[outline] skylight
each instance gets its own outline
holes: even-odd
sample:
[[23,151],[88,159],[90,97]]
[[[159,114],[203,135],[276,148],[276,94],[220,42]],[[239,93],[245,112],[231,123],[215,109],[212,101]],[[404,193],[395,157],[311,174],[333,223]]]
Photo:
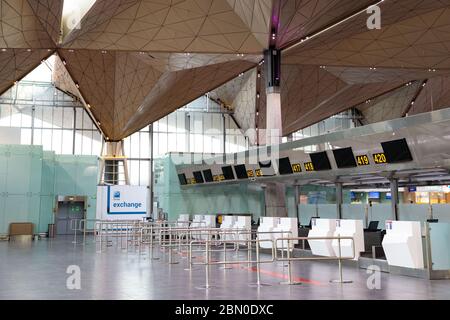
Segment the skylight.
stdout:
[[64,37],[72,30],[77,27],[79,27],[79,23],[82,18],[92,6],[96,0],[64,0],[63,13],[62,17],[63,33]]

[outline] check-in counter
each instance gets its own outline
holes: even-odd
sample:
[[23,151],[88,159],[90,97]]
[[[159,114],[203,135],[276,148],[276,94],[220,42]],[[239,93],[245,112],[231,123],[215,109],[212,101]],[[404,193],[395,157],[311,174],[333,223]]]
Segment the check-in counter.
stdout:
[[417,269],[424,269],[421,224],[420,222],[400,221],[386,221],[386,234],[384,237],[382,244],[388,264],[394,266]]
[[381,230],[373,231],[365,230],[364,233],[364,240],[365,250],[363,250],[367,253],[372,253],[372,251],[373,247],[380,248],[381,250],[382,245],[383,235],[383,231]]
[[189,224],[190,215],[188,214],[180,214],[177,220],[177,227],[180,228],[188,228],[190,223]]
[[[279,222],[277,226],[272,230],[275,232],[280,232],[273,234],[274,239],[281,238],[298,238],[298,218],[279,218]],[[278,241],[277,246],[278,248],[282,247],[283,248],[288,248],[288,241]],[[298,244],[298,240],[294,241],[290,241],[290,245],[289,250],[293,249],[295,244]]]
[[[203,215],[194,215],[194,217],[192,221],[191,226],[193,228],[202,228],[204,225],[203,219]],[[192,238],[195,239],[199,239],[200,237],[199,235],[194,232],[192,235]]]
[[[345,258],[349,258],[353,256],[353,247],[355,256],[354,260],[358,260],[360,256],[361,252],[364,252],[364,241],[363,220],[336,220],[336,228],[333,235],[335,237],[349,237],[353,238],[353,241],[349,239],[344,239],[340,240],[341,256]],[[332,245],[334,252],[334,256],[339,256],[339,240],[335,239],[337,240],[332,240]]]
[[[242,230],[244,231],[245,230],[249,232],[251,231],[251,216],[238,216],[234,225],[233,228]],[[246,240],[251,239],[251,235],[250,233],[248,234],[244,234],[239,236],[239,240]]]
[[[224,215],[223,218],[222,223],[220,227],[221,230],[228,229],[233,229],[236,221],[236,216],[228,215]],[[222,237],[226,240],[230,240],[234,239],[234,235],[230,234],[227,234]]]
[[[201,228],[211,229],[212,228],[216,228],[216,216],[214,215],[205,215],[203,216],[202,217],[202,221]],[[207,240],[208,236],[209,233],[210,237],[210,241],[214,233],[212,233],[206,231],[201,233],[201,237],[199,237],[203,240]]]
[[202,227],[207,228],[216,228],[216,216],[214,215],[204,215],[203,218],[203,222],[204,222]]
[[[260,226],[259,226],[257,231],[260,232],[271,232],[278,226],[280,218],[274,217],[261,217],[260,220]],[[267,233],[269,234],[262,234],[258,235],[259,240],[272,240],[273,238],[273,234]],[[271,249],[272,247],[272,243],[267,241],[260,242],[260,247],[266,249]]]
[[[336,227],[336,219],[312,219],[312,228],[307,237],[333,237]],[[309,245],[311,249],[313,255],[331,257],[335,257],[335,253],[332,244],[332,240],[308,240]]]

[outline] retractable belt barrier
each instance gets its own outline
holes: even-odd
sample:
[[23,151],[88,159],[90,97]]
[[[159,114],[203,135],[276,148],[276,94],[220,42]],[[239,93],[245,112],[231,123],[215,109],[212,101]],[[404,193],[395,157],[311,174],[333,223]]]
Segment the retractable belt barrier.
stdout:
[[[71,223],[71,229],[75,231],[74,243],[77,243],[76,232],[83,232],[83,245],[86,240],[86,233],[93,232],[95,241],[101,252],[104,248],[115,246],[127,250],[131,247],[141,255],[146,247],[148,247],[150,260],[157,260],[161,258],[154,255],[155,249],[168,257],[168,264],[179,264],[174,258],[175,253],[183,258],[187,258],[187,271],[192,271],[195,266],[205,266],[205,284],[202,288],[207,289],[211,288],[210,275],[210,267],[215,266],[220,266],[224,269],[229,269],[234,265],[247,265],[250,269],[254,264],[256,267],[256,282],[249,285],[254,286],[261,286],[268,285],[261,282],[261,264],[287,263],[288,270],[287,281],[280,284],[294,285],[301,284],[293,280],[292,266],[293,262],[312,261],[338,261],[339,279],[329,281],[343,284],[352,282],[343,279],[343,270],[342,263],[346,260],[353,260],[356,256],[354,238],[337,236],[333,237],[292,237],[292,231],[270,231],[260,232],[253,230],[238,228],[223,229],[219,228],[207,228],[198,223],[194,227],[188,222],[179,221],[173,222],[151,222],[131,220],[114,220],[74,219]],[[315,240],[333,240],[337,241],[338,252],[336,257],[292,257],[294,243]],[[342,240],[351,240],[352,256],[342,256]],[[260,243],[270,243],[270,252],[266,253],[269,257],[261,260]],[[212,253],[222,253],[222,260],[218,261],[212,259]],[[242,261],[240,253],[243,249],[247,251],[247,256]],[[88,223],[94,223],[94,228],[90,231],[86,227]],[[205,258],[200,262],[201,257]]]

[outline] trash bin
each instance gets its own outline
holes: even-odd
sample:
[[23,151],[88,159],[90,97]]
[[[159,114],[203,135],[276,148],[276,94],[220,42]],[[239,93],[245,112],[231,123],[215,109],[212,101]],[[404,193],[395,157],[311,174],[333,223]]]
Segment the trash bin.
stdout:
[[55,236],[56,231],[55,224],[49,224],[48,227],[48,237],[50,238],[54,238]]

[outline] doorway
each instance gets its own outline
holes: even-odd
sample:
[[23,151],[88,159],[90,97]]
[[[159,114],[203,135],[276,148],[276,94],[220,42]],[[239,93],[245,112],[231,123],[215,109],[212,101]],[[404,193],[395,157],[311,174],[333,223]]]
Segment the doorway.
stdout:
[[[56,235],[74,235],[75,231],[74,229],[78,225],[77,221],[85,218],[86,214],[86,197],[82,196],[58,196],[56,201],[55,218],[56,231]],[[82,233],[79,229],[76,233]]]

